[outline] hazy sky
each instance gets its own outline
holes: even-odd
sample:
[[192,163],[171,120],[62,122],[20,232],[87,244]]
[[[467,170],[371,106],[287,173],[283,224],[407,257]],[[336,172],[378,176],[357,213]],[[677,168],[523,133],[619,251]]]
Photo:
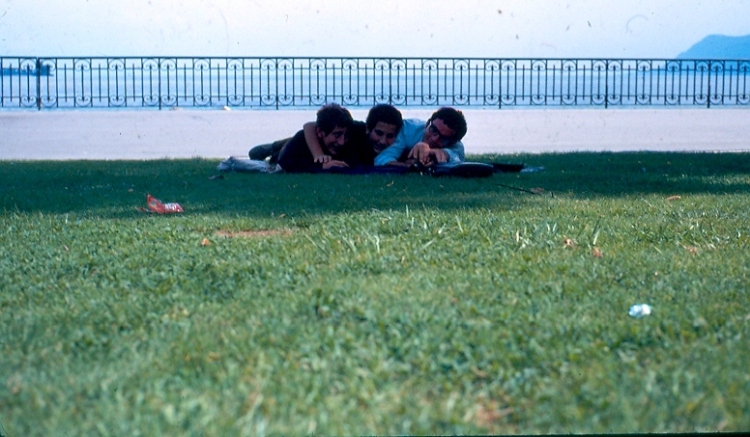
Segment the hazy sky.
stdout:
[[476,57],[601,57],[672,58],[709,34],[750,35],[750,0],[358,0],[0,0],[0,56],[289,56]]

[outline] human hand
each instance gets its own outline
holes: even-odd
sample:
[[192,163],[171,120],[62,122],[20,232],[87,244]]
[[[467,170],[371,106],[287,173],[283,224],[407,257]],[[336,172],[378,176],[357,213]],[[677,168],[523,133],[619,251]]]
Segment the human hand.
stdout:
[[328,162],[332,160],[332,157],[328,155],[324,154],[319,154],[321,155],[316,155],[314,158],[314,162],[323,164]]
[[427,143],[423,142],[419,142],[411,149],[408,155],[408,159],[414,159],[421,162],[428,158],[430,151],[430,147]]
[[448,162],[449,156],[448,158],[448,154],[445,150],[439,149],[431,149],[430,151],[430,155],[433,160],[438,163],[443,163]]
[[337,160],[329,160],[323,164],[322,168],[326,170],[331,168],[338,167],[347,168],[349,167],[347,163],[343,161]]

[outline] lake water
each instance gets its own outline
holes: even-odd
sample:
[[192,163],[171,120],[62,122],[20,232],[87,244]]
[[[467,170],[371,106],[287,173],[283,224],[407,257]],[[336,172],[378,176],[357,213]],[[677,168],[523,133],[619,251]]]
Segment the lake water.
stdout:
[[262,109],[307,108],[334,102],[351,107],[368,108],[379,102],[410,107],[461,106],[483,108],[554,106],[558,107],[623,106],[673,106],[750,105],[750,61],[628,60],[540,60],[434,59],[196,58],[90,58],[16,59],[3,58],[0,78],[1,108],[115,108],[228,107]]

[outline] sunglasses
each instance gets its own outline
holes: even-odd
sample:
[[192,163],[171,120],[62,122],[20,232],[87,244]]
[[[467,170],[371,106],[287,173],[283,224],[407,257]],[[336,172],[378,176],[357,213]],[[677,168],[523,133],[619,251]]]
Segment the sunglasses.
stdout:
[[453,137],[448,136],[444,135],[434,126],[432,122],[430,122],[427,129],[430,134],[434,136],[438,136],[441,143],[444,147],[449,147],[455,143]]

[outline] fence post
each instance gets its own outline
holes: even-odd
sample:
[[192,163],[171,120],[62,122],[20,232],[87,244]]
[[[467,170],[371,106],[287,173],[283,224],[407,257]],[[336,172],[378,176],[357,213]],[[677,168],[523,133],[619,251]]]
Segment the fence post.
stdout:
[[707,109],[711,109],[711,61],[708,61],[708,94],[706,94],[706,107]]
[[157,70],[158,92],[158,96],[157,96],[159,104],[159,109],[161,112],[162,108],[162,102],[161,81],[161,72],[162,58],[158,58],[157,66]]
[[608,108],[609,90],[608,92],[609,86],[608,74],[609,72],[609,60],[605,60],[605,96],[604,105],[606,110]]
[[42,110],[41,86],[41,74],[42,62],[40,58],[36,58],[36,101],[38,110]]

